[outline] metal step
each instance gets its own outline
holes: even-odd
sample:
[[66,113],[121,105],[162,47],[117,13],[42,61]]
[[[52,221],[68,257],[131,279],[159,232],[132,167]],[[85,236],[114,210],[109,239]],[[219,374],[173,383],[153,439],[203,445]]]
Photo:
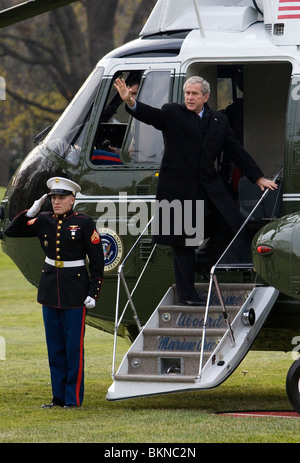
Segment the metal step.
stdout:
[[[242,306],[247,298],[256,285],[252,283],[220,283],[219,285],[221,292],[224,304],[227,306]],[[196,283],[195,288],[200,297],[206,299],[207,294],[208,290],[208,283]],[[210,300],[210,306],[216,306],[220,305],[219,297],[216,290],[213,288]],[[172,285],[172,289],[175,294],[174,299],[174,303],[178,302],[177,301],[176,296],[176,287]]]
[[196,378],[195,375],[187,376],[173,375],[175,376],[167,375],[168,374],[162,375],[138,375],[128,374],[124,375],[118,374],[115,377],[115,381],[120,382],[124,381],[145,383],[150,382],[154,383],[157,382],[162,383],[160,382],[167,383],[195,383]]
[[[192,307],[173,305],[166,305],[158,307],[159,323],[159,328],[185,328],[196,329],[203,328],[204,317],[205,313],[205,307]],[[219,306],[211,306],[209,312],[209,317],[207,321],[207,328],[227,328],[224,319],[222,308],[219,304]],[[239,310],[240,306],[227,306],[226,308],[231,320],[232,320]]]
[[[178,352],[182,351],[191,352],[200,352],[202,335],[202,329],[173,328],[167,329],[156,328],[158,329],[144,330],[144,351],[151,350],[156,350],[160,352]],[[208,329],[205,344],[205,351],[209,351],[212,352],[218,342],[223,336],[226,330],[224,329]]]
[[[128,374],[137,375],[147,375],[146,379],[151,375],[168,375],[173,377],[176,376],[192,376],[196,377],[199,368],[200,352],[169,352],[163,353],[155,351],[147,351],[143,352],[133,352],[128,354]],[[205,360],[208,360],[210,353],[205,353]]]

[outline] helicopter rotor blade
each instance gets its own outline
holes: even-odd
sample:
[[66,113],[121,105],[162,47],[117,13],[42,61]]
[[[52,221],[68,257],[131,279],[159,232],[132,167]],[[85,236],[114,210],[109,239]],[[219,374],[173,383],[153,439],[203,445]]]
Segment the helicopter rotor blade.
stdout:
[[30,0],[20,4],[4,10],[0,11],[0,29],[19,22],[33,17],[47,12],[60,7],[65,6],[69,4],[74,3],[79,0]]

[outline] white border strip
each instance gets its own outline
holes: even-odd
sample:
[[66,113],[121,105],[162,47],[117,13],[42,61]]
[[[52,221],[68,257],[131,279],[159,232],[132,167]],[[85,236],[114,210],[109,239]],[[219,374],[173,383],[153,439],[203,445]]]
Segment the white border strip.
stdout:
[[294,194],[290,193],[292,194],[283,194],[283,200],[284,202],[291,201],[300,201],[300,193],[292,193]]
[[96,196],[92,196],[82,195],[81,193],[77,193],[75,203],[76,204],[84,202],[89,203],[110,202],[123,203],[144,201],[145,202],[155,202],[155,195],[118,195]]

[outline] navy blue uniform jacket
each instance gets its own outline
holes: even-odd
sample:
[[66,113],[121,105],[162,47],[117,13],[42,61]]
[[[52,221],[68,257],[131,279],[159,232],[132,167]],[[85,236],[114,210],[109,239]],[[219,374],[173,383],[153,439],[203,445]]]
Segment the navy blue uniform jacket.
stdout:
[[[156,200],[160,201],[165,199],[170,202],[177,199],[181,201],[184,209],[184,200],[194,201],[209,198],[231,229],[236,232],[242,224],[242,218],[235,202],[225,187],[223,180],[216,170],[216,162],[222,151],[226,152],[232,161],[240,168],[242,172],[251,182],[255,183],[258,178],[263,177],[263,173],[250,155],[236,138],[227,118],[224,114],[212,110],[206,105],[202,121],[195,112],[189,110],[183,105],[175,103],[165,104],[161,109],[155,108],[137,101],[136,111],[132,111],[126,106],[127,111],[139,120],[147,124],[152,125],[163,133],[165,147],[159,175]],[[154,242],[170,245],[184,245],[185,235],[177,236],[172,234],[168,236],[154,235]]]
[[33,218],[28,218],[25,211],[18,215],[5,230],[5,234],[10,237],[37,237],[46,256],[52,260],[65,261],[74,261],[88,258],[89,274],[85,265],[71,268],[60,268],[44,263],[38,290],[38,302],[49,307],[65,309],[83,307],[86,296],[90,296],[96,300],[99,294],[103,280],[104,259],[101,238],[95,227],[94,221],[88,216],[72,210],[63,216],[57,216],[51,212],[42,212]]

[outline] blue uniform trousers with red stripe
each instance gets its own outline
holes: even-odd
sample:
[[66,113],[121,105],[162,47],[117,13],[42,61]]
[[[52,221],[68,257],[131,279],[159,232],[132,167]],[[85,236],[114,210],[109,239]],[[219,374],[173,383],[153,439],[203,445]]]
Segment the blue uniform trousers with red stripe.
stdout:
[[59,309],[43,306],[43,314],[48,352],[48,356],[50,369],[53,400],[61,405],[75,405],[79,406],[82,404],[84,392],[84,343],[85,323],[86,307],[70,309]]

